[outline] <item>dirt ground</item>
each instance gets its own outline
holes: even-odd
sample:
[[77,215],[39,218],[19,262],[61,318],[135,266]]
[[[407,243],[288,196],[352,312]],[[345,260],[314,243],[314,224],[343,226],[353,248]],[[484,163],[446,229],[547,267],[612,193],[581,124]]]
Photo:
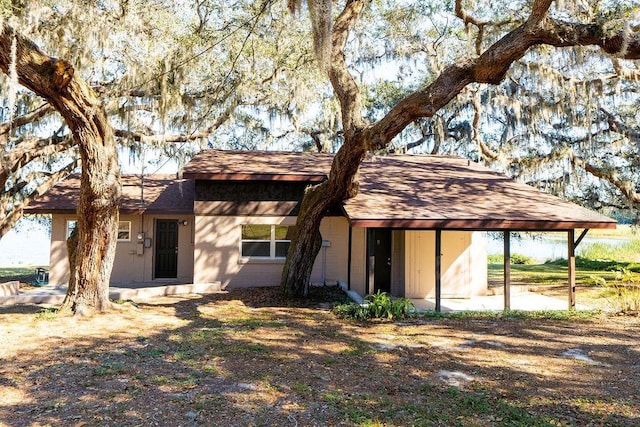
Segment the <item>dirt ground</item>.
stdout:
[[310,300],[283,301],[277,289],[256,288],[251,290],[160,298],[136,304],[125,304],[111,313],[84,319],[58,317],[51,311],[35,306],[0,307],[0,426],[245,426],[404,425],[515,426],[629,426],[640,425],[640,321],[630,317],[603,317],[572,321],[487,318],[445,318],[392,322],[357,323],[336,318],[328,309],[341,294],[333,288],[317,289]]

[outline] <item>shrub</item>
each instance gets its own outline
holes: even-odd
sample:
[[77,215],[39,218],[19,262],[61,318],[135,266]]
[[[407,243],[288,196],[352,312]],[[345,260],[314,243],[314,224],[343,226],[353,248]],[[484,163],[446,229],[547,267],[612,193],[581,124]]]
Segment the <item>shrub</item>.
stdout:
[[[516,254],[511,254],[511,264],[526,265],[531,265],[536,263],[534,259],[526,255],[520,254],[514,253]],[[500,254],[494,254],[492,255],[488,255],[488,264],[504,264],[504,256]]]
[[591,278],[597,285],[603,286],[609,290],[609,296],[610,302],[614,310],[621,313],[634,314],[640,312],[640,281],[637,274],[625,268],[620,267],[616,272],[616,276],[614,281],[610,282],[599,276],[592,275]]
[[333,312],[339,317],[357,320],[378,319],[405,319],[417,316],[417,311],[413,303],[407,298],[392,298],[385,292],[378,292],[375,294],[366,296],[363,304],[361,305],[353,302],[337,305],[333,308]]

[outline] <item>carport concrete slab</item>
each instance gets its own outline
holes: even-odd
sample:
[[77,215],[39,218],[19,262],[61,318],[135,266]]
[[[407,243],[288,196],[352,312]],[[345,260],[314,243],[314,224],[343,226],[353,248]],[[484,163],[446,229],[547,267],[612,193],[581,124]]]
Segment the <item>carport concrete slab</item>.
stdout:
[[[534,311],[555,310],[567,310],[569,307],[568,300],[550,297],[527,291],[523,291],[512,294],[510,300],[510,310]],[[462,311],[500,311],[504,310],[504,295],[490,295],[488,296],[478,296],[467,299],[441,299],[441,308],[443,312]],[[435,299],[410,299],[419,311],[435,310]],[[580,310],[589,309],[590,307],[578,304],[575,308]]]

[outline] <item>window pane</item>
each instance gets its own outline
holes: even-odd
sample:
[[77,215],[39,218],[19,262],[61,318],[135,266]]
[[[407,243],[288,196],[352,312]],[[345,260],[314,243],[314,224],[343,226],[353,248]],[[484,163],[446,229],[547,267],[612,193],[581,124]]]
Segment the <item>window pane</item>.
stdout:
[[129,221],[119,221],[118,226],[118,232],[117,236],[118,240],[124,240],[129,241],[130,239],[130,230],[131,222]]
[[242,225],[242,240],[271,240],[271,225]]
[[288,249],[290,245],[290,242],[277,242],[275,243],[276,249],[275,257],[282,258],[286,257]]
[[295,230],[295,226],[275,226],[275,240],[291,240],[292,235],[294,230]]
[[77,225],[77,221],[75,220],[71,220],[67,221],[67,232],[66,236],[68,239],[71,235],[71,234]]
[[242,257],[270,257],[270,242],[242,242]]

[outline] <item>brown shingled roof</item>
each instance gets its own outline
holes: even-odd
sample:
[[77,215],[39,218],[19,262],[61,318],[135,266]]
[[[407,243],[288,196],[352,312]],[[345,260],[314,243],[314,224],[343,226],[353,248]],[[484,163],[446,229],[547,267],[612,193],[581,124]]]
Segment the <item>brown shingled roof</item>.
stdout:
[[430,228],[464,229],[563,230],[574,228],[616,228],[614,220],[521,183],[465,159],[442,156],[403,155],[399,156],[377,157],[367,160],[361,165],[360,193],[354,198],[344,202],[344,208],[353,225],[373,227]]
[[333,156],[329,154],[323,154],[303,152],[248,151],[218,150],[204,150],[194,157],[183,169],[183,176],[190,179],[215,180],[269,180],[308,181],[317,182],[325,180],[330,168]]
[[[194,187],[194,181],[185,179],[176,179],[175,175],[155,175],[145,176],[143,187],[140,175],[122,175],[123,193],[119,211],[124,214],[139,214],[144,213],[189,214],[193,213]],[[75,213],[77,208],[80,184],[80,176],[72,175],[58,184],[41,197],[30,202],[25,210],[29,213]],[[144,201],[140,200],[143,195]]]
[[[522,230],[564,230],[574,228],[616,228],[614,220],[521,183],[465,159],[445,156],[405,155],[371,157],[362,163],[360,177],[360,193],[354,198],[344,202],[344,209],[353,225],[376,227],[471,229],[497,230],[503,229]],[[184,176],[193,179],[217,179],[258,180],[281,179],[306,181],[311,177],[319,181],[326,179],[333,156],[328,154],[278,152],[205,150],[196,156],[184,169]]]
[[[576,228],[616,228],[614,220],[521,183],[465,159],[442,156],[404,155],[369,158],[362,163],[360,177],[360,193],[354,198],[344,202],[344,209],[352,225],[371,227],[506,230],[564,230]],[[124,194],[120,212],[193,213],[194,180],[275,180],[317,182],[326,180],[334,156],[326,154],[283,152],[204,150],[185,166],[182,181],[168,175],[145,177],[144,194],[145,204],[140,204],[140,177],[135,175],[123,176]],[[79,185],[78,176],[66,180],[51,190],[43,197],[29,204],[27,212],[75,212]]]

